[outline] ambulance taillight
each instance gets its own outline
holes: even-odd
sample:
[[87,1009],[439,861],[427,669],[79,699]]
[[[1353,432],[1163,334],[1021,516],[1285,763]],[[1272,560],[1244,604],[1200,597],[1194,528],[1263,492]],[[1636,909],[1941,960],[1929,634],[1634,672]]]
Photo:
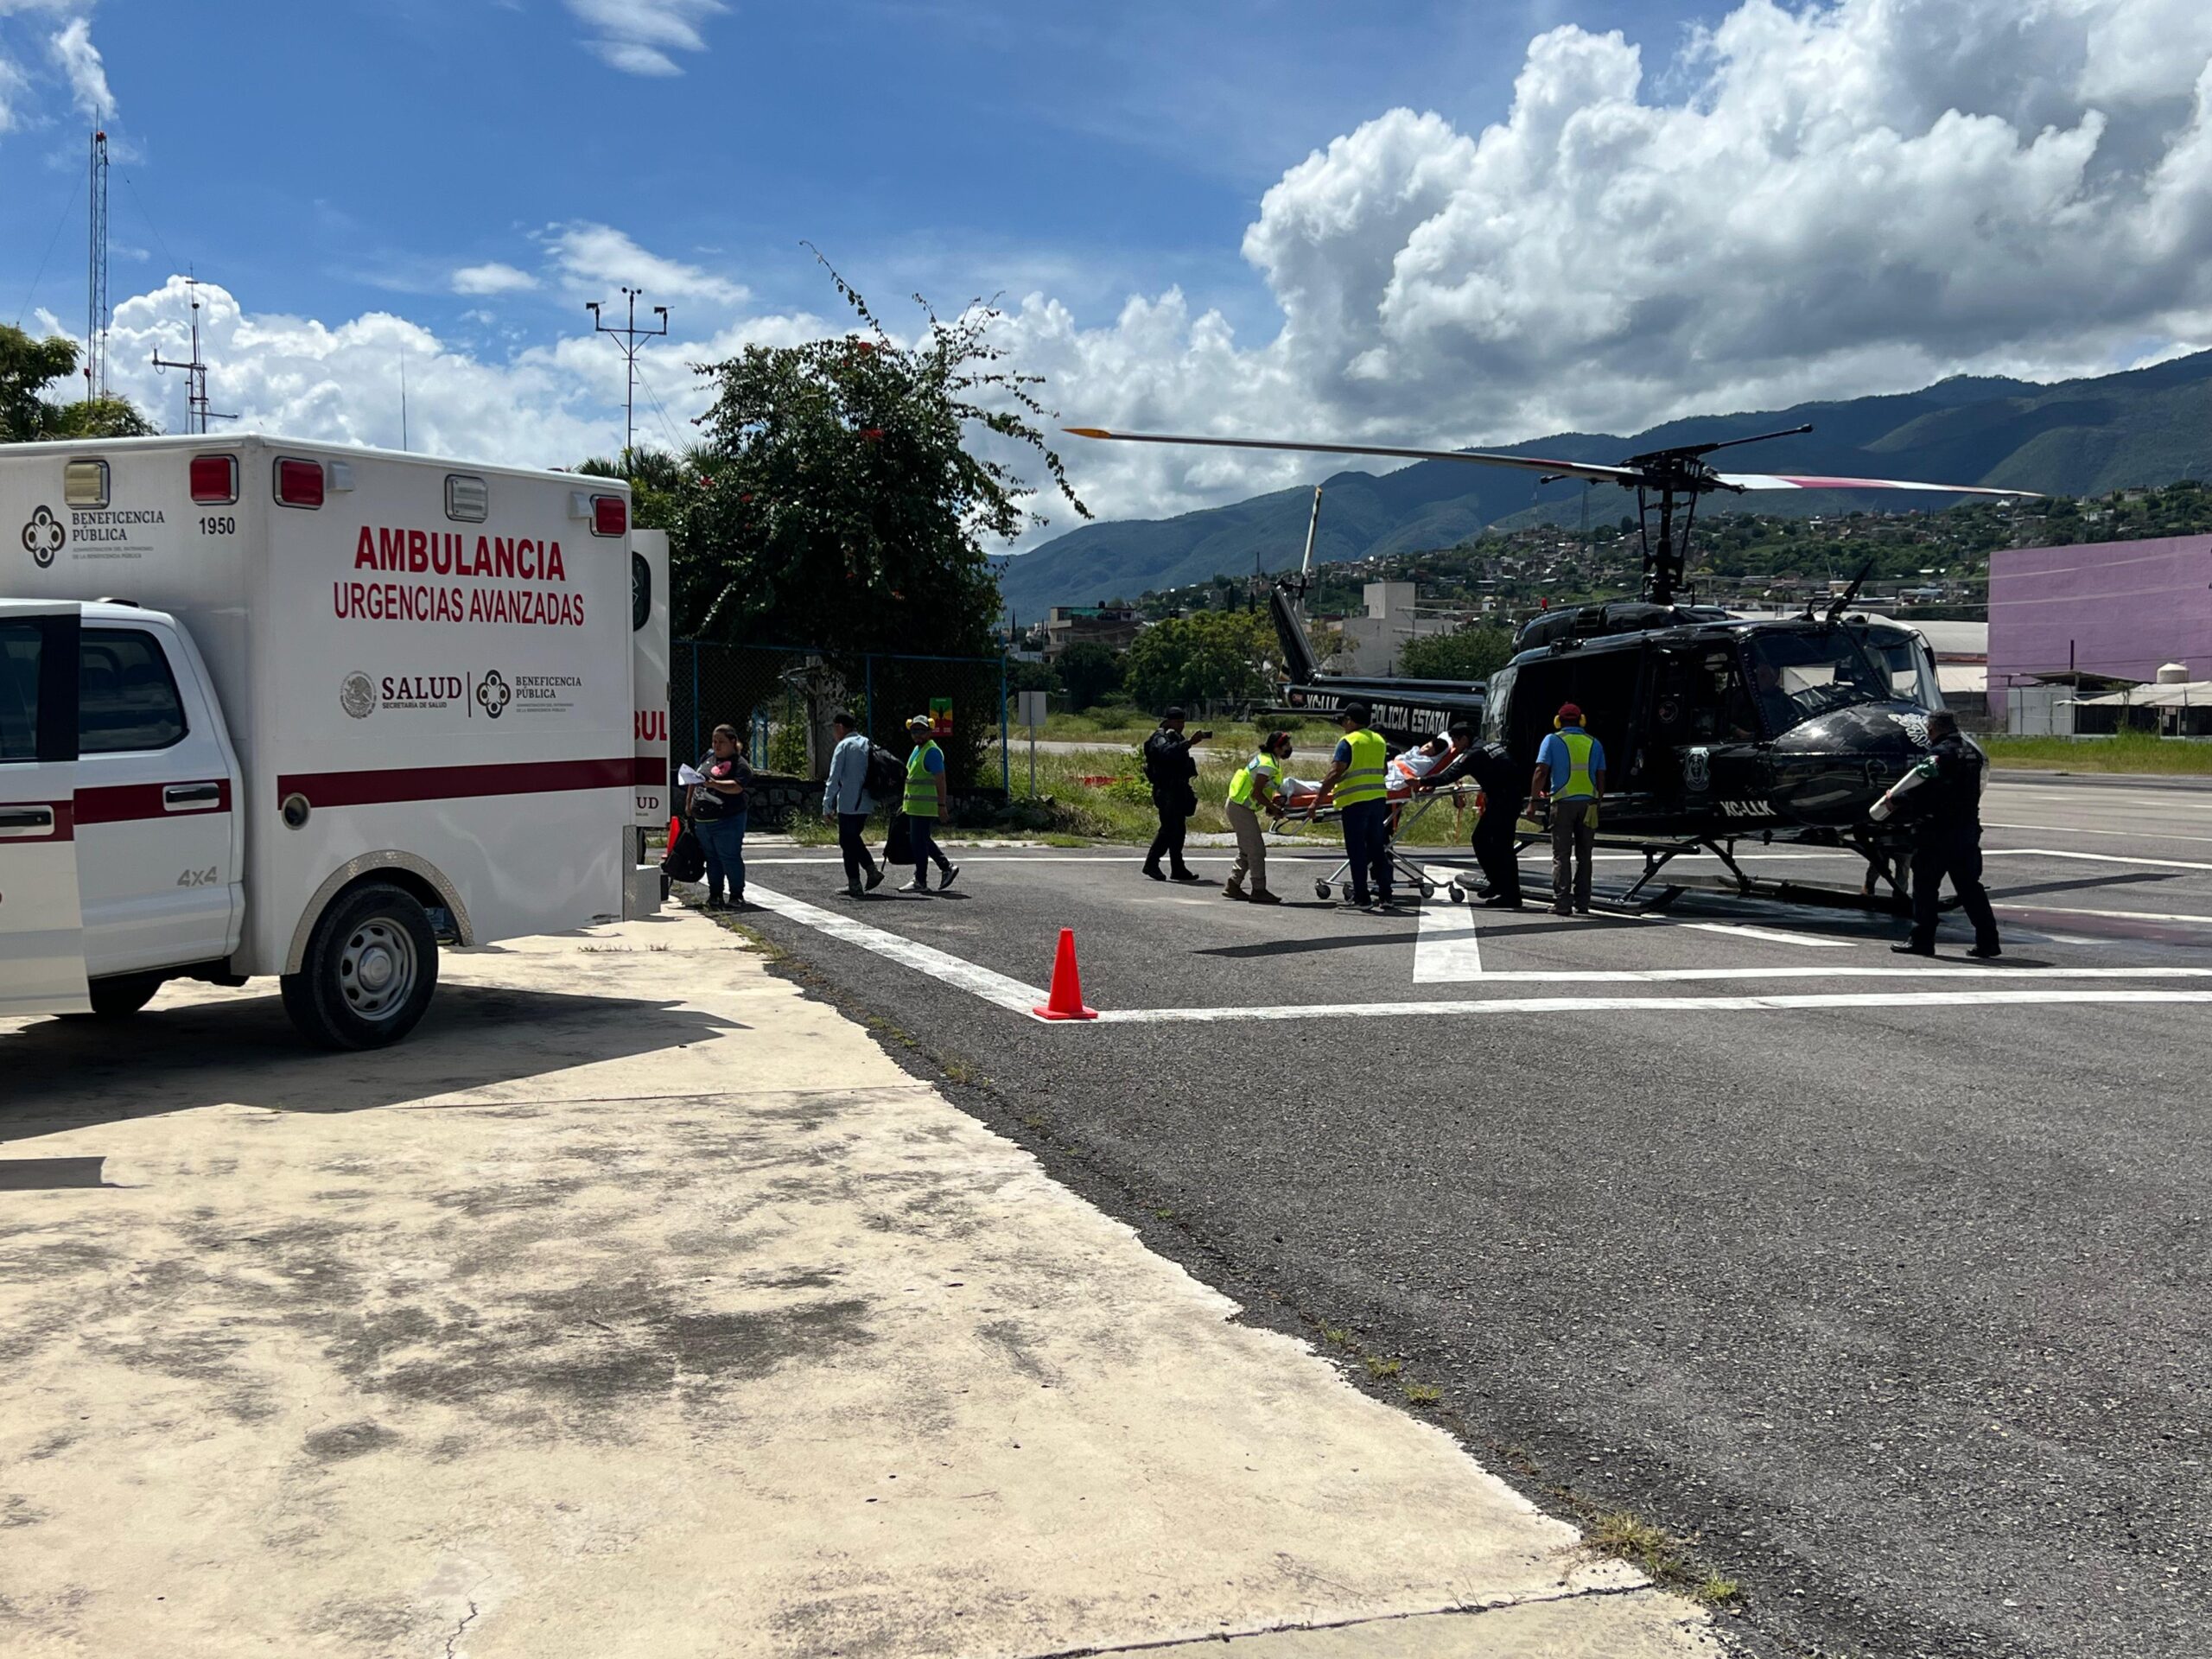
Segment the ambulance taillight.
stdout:
[[235,504],[238,499],[238,461],[235,456],[226,454],[194,455],[189,463],[190,493],[194,504],[219,505]]
[[279,458],[275,464],[275,494],[281,505],[319,510],[325,499],[325,478],[322,466],[315,461],[293,458]]

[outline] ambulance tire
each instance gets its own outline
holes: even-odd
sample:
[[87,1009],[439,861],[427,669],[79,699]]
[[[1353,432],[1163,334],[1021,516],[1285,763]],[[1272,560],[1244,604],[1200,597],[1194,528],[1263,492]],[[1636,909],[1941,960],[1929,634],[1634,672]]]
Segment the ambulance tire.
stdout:
[[112,1020],[126,1018],[140,1012],[165,982],[162,975],[149,973],[111,976],[89,982],[90,1013],[63,1017]]
[[436,937],[424,908],[413,896],[395,887],[377,883],[342,893],[319,918],[303,953],[300,972],[282,976],[283,1007],[296,1027],[314,1043],[331,1049],[359,1050],[387,1046],[405,1037],[420,1020],[435,988],[438,966]]

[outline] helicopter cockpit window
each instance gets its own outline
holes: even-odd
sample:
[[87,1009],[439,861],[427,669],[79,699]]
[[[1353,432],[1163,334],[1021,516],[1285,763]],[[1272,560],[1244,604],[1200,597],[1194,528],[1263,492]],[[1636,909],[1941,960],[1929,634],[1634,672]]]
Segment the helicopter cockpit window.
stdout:
[[1887,672],[1892,696],[1933,710],[1944,707],[1942,688],[1932,656],[1923,637],[1914,631],[1891,626],[1874,626],[1866,630],[1866,647]]
[[1853,632],[1839,626],[1797,631],[1758,631],[1747,638],[1746,651],[1751,671],[1753,692],[1771,733],[1777,734],[1827,712],[1852,704],[1888,701],[1893,696],[1887,671],[1878,664]]

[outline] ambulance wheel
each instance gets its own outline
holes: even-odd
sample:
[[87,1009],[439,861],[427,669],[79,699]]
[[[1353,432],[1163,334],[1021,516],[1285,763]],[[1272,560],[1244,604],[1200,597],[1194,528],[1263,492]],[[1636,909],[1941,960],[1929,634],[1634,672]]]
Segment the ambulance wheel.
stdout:
[[111,976],[89,982],[90,1014],[64,1017],[108,1020],[124,1019],[140,1012],[156,993],[165,981],[159,974],[139,974]]
[[1325,900],[1330,897],[1331,890],[1330,884],[1325,880],[1315,880],[1314,888],[1318,898]]
[[418,1022],[435,987],[438,969],[435,936],[427,914],[416,898],[395,887],[376,883],[346,893],[318,920],[302,957],[300,972],[282,976],[282,995],[287,1014],[308,1039],[327,1048],[358,1050],[385,1046],[404,1038]]

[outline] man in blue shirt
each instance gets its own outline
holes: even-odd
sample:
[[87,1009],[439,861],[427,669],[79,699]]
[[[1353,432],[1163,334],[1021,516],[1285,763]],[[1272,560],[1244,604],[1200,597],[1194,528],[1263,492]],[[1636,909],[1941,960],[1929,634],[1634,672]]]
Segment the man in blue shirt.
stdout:
[[838,740],[832,753],[823,794],[823,817],[837,826],[847,882],[845,893],[856,899],[880,885],[885,875],[876,866],[862,836],[876,803],[866,783],[872,744],[851,713],[840,710],[832,721]]
[[1590,914],[1592,850],[1597,812],[1605,785],[1605,761],[1602,745],[1585,730],[1583,713],[1576,703],[1563,703],[1541,748],[1532,779],[1532,811],[1550,804],[1553,845],[1553,910],[1559,915]]

